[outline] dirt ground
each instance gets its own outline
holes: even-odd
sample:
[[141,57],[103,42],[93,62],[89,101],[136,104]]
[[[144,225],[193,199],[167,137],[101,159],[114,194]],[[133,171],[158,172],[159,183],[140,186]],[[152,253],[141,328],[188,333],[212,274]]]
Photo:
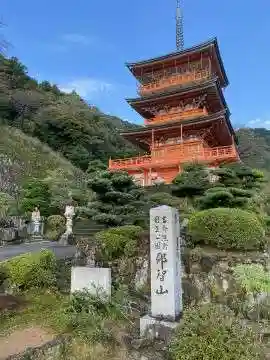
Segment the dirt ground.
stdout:
[[22,299],[19,298],[11,295],[5,294],[0,294],[0,311],[5,310],[11,310],[19,308],[23,303]]
[[20,353],[24,351],[30,347],[38,347],[47,342],[52,340],[54,336],[53,335],[38,327],[31,327],[15,331],[8,336],[0,338],[0,360],[4,360],[11,355]]

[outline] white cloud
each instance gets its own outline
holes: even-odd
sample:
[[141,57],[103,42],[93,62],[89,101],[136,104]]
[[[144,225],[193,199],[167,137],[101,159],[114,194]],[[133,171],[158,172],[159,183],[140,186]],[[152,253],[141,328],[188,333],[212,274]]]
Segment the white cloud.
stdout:
[[105,81],[99,79],[89,78],[80,78],[59,86],[60,90],[67,93],[72,93],[70,92],[75,91],[81,96],[88,99],[95,95],[99,93],[105,93],[112,91],[113,87],[113,85]]
[[64,42],[77,45],[83,45],[87,46],[92,44],[96,42],[97,39],[95,37],[91,36],[87,36],[82,34],[74,33],[69,33],[61,36],[61,38]]
[[270,119],[268,120],[267,118],[266,120],[259,118],[255,118],[257,119],[252,120],[245,124],[246,127],[257,128],[263,128],[270,129]]

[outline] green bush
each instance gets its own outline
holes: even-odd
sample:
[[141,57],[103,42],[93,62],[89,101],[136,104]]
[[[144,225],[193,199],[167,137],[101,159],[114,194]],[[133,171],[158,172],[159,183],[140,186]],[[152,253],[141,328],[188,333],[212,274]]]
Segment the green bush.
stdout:
[[123,256],[131,257],[135,255],[138,247],[139,239],[143,232],[143,230],[141,227],[133,225],[127,225],[125,226],[113,228],[99,232],[95,236],[95,238],[98,242],[101,250],[101,254],[104,260],[110,261],[119,258]]
[[190,218],[187,230],[193,244],[202,244],[211,245],[223,249],[228,249],[249,250],[258,249],[265,245],[266,240],[263,227],[256,215],[240,209],[224,208],[215,208],[194,213]]
[[218,360],[257,360],[262,359],[262,350],[260,345],[257,340],[255,333],[249,328],[229,310],[224,307],[211,304],[185,311],[182,322],[170,344],[169,349],[172,360],[197,360],[201,359]]
[[55,256],[52,251],[47,250],[43,250],[38,253],[29,253],[25,254],[15,257],[10,260],[3,262],[4,269],[7,273],[8,280],[11,286],[16,288],[19,290],[26,290],[34,288],[47,288],[54,285],[56,280],[55,276],[56,266],[56,260]]
[[65,219],[63,216],[59,215],[52,215],[48,217],[46,227],[46,232],[45,234],[47,238],[51,240],[56,241],[59,239],[60,235],[64,233],[65,229]]
[[270,277],[268,272],[264,268],[261,264],[237,264],[233,269],[233,274],[236,280],[241,287],[247,294],[251,293],[255,295],[261,293],[265,293],[270,294]]

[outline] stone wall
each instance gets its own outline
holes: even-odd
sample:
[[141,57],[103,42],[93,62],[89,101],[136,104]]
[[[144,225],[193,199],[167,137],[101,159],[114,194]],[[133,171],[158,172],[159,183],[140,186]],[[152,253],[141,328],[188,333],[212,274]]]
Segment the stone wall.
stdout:
[[269,257],[266,253],[254,252],[245,252],[247,253],[223,251],[211,248],[202,248],[198,247],[194,249],[185,249],[182,256],[183,276],[183,282],[184,302],[189,305],[193,304],[208,303],[212,301],[222,302],[225,297],[231,294],[235,291],[235,281],[232,270],[236,265],[243,264],[261,264],[265,269],[269,269]]
[[46,343],[39,347],[34,348],[30,348],[20,354],[12,355],[2,360],[52,360],[57,359],[62,357],[65,358],[64,356],[68,348],[68,344],[70,343],[71,337],[69,336],[59,336],[52,340]]
[[[4,225],[1,224],[0,229],[0,246],[3,245],[18,244],[28,240],[34,241],[35,237],[33,235],[34,224],[30,221],[26,222],[24,218],[17,216],[12,216],[1,220]],[[44,231],[44,227],[45,219],[43,216],[40,223],[40,235],[37,240],[41,240]]]
[[[236,285],[232,270],[236,265],[243,264],[260,264],[269,270],[270,260],[268,254],[257,252],[247,252],[247,253],[224,251],[207,247],[197,247],[193,249],[182,249],[182,272],[183,300],[185,306],[213,302],[224,302],[225,299],[235,293]],[[149,263],[148,257],[137,259],[137,267],[134,279],[129,278],[129,281],[134,280],[136,288],[142,288],[150,290]]]

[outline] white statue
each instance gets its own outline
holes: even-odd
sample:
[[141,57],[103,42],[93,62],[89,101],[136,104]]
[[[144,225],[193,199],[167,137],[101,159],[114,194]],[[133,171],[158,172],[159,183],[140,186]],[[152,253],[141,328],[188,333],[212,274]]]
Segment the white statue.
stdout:
[[33,233],[35,234],[39,234],[40,230],[40,225],[41,219],[40,212],[38,208],[39,207],[35,207],[35,209],[32,213],[31,219],[32,221],[33,226],[34,224],[34,228]]
[[72,234],[73,230],[72,231],[73,225],[73,218],[75,214],[75,209],[73,205],[66,205],[64,216],[66,217],[66,234]]

